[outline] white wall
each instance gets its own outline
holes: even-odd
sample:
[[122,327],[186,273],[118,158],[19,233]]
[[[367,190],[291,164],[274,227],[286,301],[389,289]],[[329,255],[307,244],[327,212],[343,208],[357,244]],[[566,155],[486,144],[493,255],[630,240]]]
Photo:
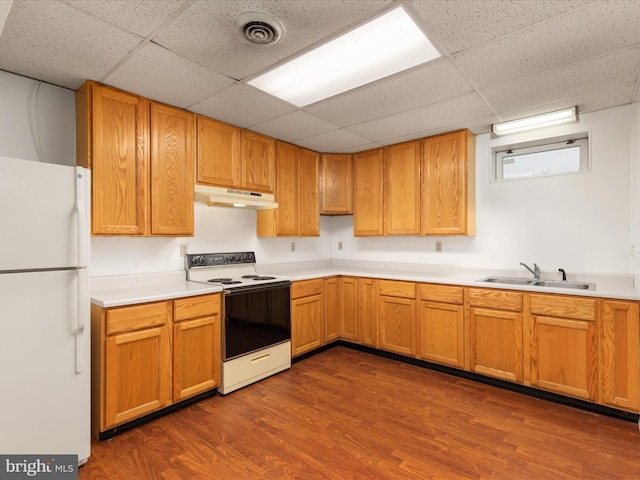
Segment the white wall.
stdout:
[[0,70],[0,156],[67,165],[75,165],[75,92],[62,88],[6,72]]
[[633,247],[634,265],[633,269],[634,277],[634,285],[636,289],[640,291],[640,103],[636,103],[632,105],[633,109],[633,120],[632,124],[633,132],[632,140],[634,181],[633,194],[634,199],[633,203],[632,212],[633,218],[632,222],[633,234]]
[[[564,267],[568,272],[609,273],[631,274],[631,217],[632,195],[631,129],[632,109],[629,105],[581,116],[579,123],[495,140],[491,134],[479,135],[476,140],[477,236],[465,238],[451,237],[429,238],[411,237],[389,238],[353,238],[351,217],[335,218],[332,224],[331,254],[333,258],[389,261],[513,269],[519,268],[519,262],[536,263],[544,270],[553,271]],[[490,151],[494,146],[527,141],[539,136],[549,137],[589,130],[591,141],[591,171],[587,173],[490,183]],[[435,253],[435,241],[443,241],[443,253]],[[338,241],[343,241],[343,251],[337,250]]]

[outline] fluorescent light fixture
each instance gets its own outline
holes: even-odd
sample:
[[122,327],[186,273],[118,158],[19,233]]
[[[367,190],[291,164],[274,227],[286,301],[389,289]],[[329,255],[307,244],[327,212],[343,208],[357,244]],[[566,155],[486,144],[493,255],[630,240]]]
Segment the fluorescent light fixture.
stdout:
[[439,53],[412,19],[403,7],[399,6],[380,16],[248,82],[248,84],[297,106],[301,107],[372,82],[439,57]]
[[499,136],[514,133],[545,127],[568,123],[577,121],[577,105],[570,108],[516,120],[495,124],[493,126],[493,133]]
[[13,0],[0,0],[0,36],[1,34],[3,29],[11,8]]

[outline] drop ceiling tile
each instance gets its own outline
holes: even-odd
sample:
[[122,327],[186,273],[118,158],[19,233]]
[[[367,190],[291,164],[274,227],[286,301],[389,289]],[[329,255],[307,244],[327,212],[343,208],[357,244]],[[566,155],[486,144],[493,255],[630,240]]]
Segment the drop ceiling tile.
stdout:
[[622,105],[629,104],[637,85],[634,82],[625,84],[611,85],[606,88],[600,90],[587,92],[559,100],[555,100],[546,104],[534,106],[528,106],[519,110],[507,112],[500,115],[501,121],[506,121],[518,119],[571,107],[577,105],[579,115],[582,114]]
[[141,39],[71,8],[67,5],[51,1],[32,1],[30,2],[14,2],[0,39],[0,68],[9,71],[75,90],[87,79],[99,79],[139,44]]
[[487,117],[493,113],[479,95],[472,93],[434,104],[371,121],[349,127],[349,130],[372,141],[381,141],[406,135],[412,135],[440,127],[444,125],[451,125],[471,119]]
[[189,109],[197,113],[244,128],[248,128],[295,111],[293,107],[266,94],[254,88],[241,83],[236,83],[224,89],[215,95],[192,105]]
[[306,112],[298,110],[286,115],[252,126],[251,130],[286,141],[291,142],[301,139],[330,132],[339,129],[336,125],[331,124],[315,117]]
[[447,58],[441,58],[409,71],[375,83],[317,103],[305,108],[309,112],[318,117],[340,126],[354,125],[440,101],[460,95],[472,92],[473,88],[458,71]]
[[[266,0],[210,1],[196,1],[171,25],[154,37],[154,41],[197,63],[236,79],[241,79],[256,73],[345,28],[364,21],[389,4],[391,0],[354,0],[347,2],[340,0],[309,1],[293,0],[275,2]],[[235,18],[243,12],[257,11],[271,15],[283,24],[285,31],[283,39],[272,45],[255,45],[244,39],[234,26]]]
[[496,113],[518,110],[530,105],[537,105],[549,103],[557,99],[566,98],[594,91],[601,90],[611,85],[631,83],[635,81],[640,70],[640,46],[620,52],[603,56],[551,71],[487,89],[481,92],[493,107]]
[[480,89],[550,70],[634,45],[640,43],[640,2],[632,1],[611,1],[609,2],[595,2],[587,7],[559,17],[477,47],[469,49],[455,55],[454,59],[474,84]]
[[[161,47],[151,43],[146,45],[136,52],[111,74],[102,80],[108,84],[135,93],[142,94],[146,97],[172,105],[184,108],[205,97],[210,96],[227,86],[233,84],[234,80],[195,64]],[[144,71],[144,75],[139,74]]]
[[146,37],[173,15],[185,4],[184,0],[138,0],[134,1],[128,0],[112,0],[108,2],[92,0],[65,0],[66,3],[82,11],[142,37]]
[[452,54],[492,40],[569,11],[587,5],[590,1],[569,1],[565,0],[545,1],[515,1],[487,0],[479,1],[459,0],[451,1],[433,0],[431,1],[420,1],[412,3],[413,7],[422,17],[426,32],[438,39],[443,46]]
[[380,145],[374,144],[369,140],[361,137],[345,129],[340,129],[319,135],[299,140],[296,144],[312,150],[320,152],[339,153],[350,153],[358,151],[362,151]]

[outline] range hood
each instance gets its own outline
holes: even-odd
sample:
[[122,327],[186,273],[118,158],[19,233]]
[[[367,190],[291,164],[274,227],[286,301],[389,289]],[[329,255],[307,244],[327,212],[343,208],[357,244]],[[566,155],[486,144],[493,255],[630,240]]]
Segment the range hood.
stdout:
[[242,208],[258,210],[275,209],[279,205],[275,202],[273,194],[246,191],[227,188],[195,184],[195,201],[202,202],[212,206],[218,206]]

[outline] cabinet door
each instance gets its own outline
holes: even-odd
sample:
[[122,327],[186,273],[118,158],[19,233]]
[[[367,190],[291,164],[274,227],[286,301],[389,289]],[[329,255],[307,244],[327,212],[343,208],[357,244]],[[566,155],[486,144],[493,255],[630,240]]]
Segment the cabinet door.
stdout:
[[171,403],[171,357],[168,325],[142,330],[110,336],[105,341],[104,413],[101,428],[103,430],[134,419],[159,409]]
[[300,155],[299,159],[300,165],[299,169],[300,173],[300,186],[298,206],[299,214],[299,236],[319,236],[320,232],[319,223],[319,198],[318,187],[319,165],[319,154],[310,150],[300,149]]
[[379,304],[379,313],[378,317],[379,325],[379,348],[404,355],[415,356],[416,352],[416,301],[413,299],[402,298],[380,295],[378,300]]
[[359,340],[358,321],[358,282],[356,278],[348,277],[341,277],[339,290],[340,296],[340,308],[339,335],[341,339],[357,342]]
[[319,347],[322,345],[324,316],[323,305],[323,298],[321,294],[318,294],[292,300],[291,322],[292,334],[292,356],[296,356]]
[[358,320],[359,334],[358,338],[360,344],[378,348],[378,329],[377,306],[377,299],[378,295],[377,286],[377,280],[369,278],[358,278]]
[[531,384],[535,387],[574,397],[593,401],[597,400],[597,334],[595,322],[538,315],[533,315],[531,329],[532,334],[531,349]]
[[253,191],[274,193],[276,175],[275,174],[275,157],[276,143],[274,139],[269,137],[245,130],[242,130],[242,188]]
[[635,411],[640,411],[640,394],[639,387],[640,365],[639,352],[640,348],[639,311],[639,303],[604,300],[603,305],[602,351],[602,369],[601,373],[602,399],[603,403],[610,406]]
[[353,160],[354,176],[354,205],[353,209],[354,219],[354,236],[383,236],[383,181],[384,177],[383,160],[384,149],[380,148],[356,153]]
[[298,206],[300,191],[300,149],[293,145],[277,141],[277,159],[276,163],[278,171],[277,179],[276,200],[278,203],[278,208],[274,211],[275,217],[275,231],[277,236],[297,236],[299,231],[299,225]]
[[324,279],[324,290],[325,306],[324,310],[325,318],[325,331],[324,344],[338,339],[339,335],[339,281],[338,276]]
[[456,132],[424,139],[424,151],[422,161],[422,233],[428,235],[475,235],[475,137],[466,130]]
[[445,303],[426,301],[421,301],[418,322],[418,357],[426,360],[459,368],[464,368],[464,306]]
[[522,314],[517,312],[504,311],[473,307],[469,309],[469,361],[470,371],[514,382],[522,382],[523,375],[522,358]]
[[323,154],[322,159],[321,180],[322,190],[321,213],[330,215],[341,214],[349,214],[353,213],[353,160],[351,154]]
[[179,322],[174,325],[173,376],[173,398],[175,402],[217,387],[220,383],[220,318],[218,314]]
[[225,187],[240,188],[242,184],[241,171],[241,130],[237,127],[201,116],[197,116],[197,182]]
[[391,146],[385,148],[384,167],[384,235],[420,235],[420,161],[421,141],[413,141]]
[[[92,234],[97,235],[142,235],[146,233],[148,212],[149,180],[149,154],[148,143],[149,109],[148,102],[140,97],[91,83],[87,87],[91,93],[91,99],[88,116],[91,127],[84,135],[89,135],[89,163],[92,169]],[[83,135],[79,130],[79,136]]]
[[193,236],[194,231],[194,116],[191,112],[153,102],[151,106],[151,235]]

